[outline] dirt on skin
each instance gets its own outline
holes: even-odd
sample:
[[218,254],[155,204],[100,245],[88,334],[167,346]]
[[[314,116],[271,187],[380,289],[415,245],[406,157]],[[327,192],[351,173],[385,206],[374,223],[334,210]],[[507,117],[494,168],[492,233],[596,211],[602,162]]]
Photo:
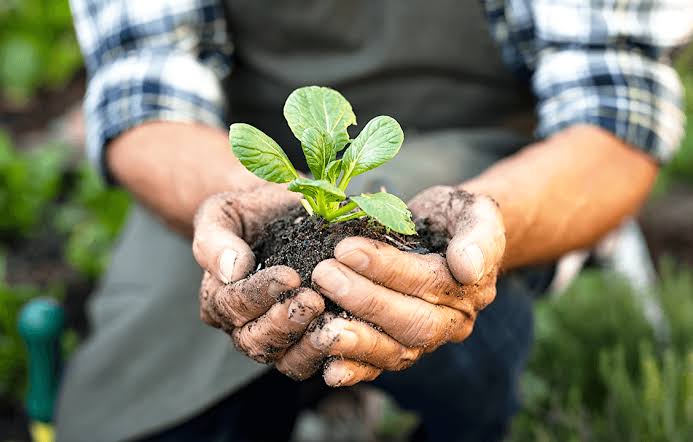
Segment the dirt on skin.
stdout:
[[[276,265],[285,265],[294,269],[299,273],[303,287],[314,288],[311,282],[311,273],[320,261],[334,257],[334,249],[342,239],[352,236],[360,236],[384,242],[404,251],[422,254],[439,253],[443,256],[450,238],[444,233],[431,231],[426,220],[417,220],[416,225],[417,235],[403,235],[392,231],[388,232],[382,225],[364,218],[337,223],[329,223],[316,216],[309,216],[302,207],[296,207],[283,216],[271,222],[257,241],[252,245],[258,264],[256,271]],[[325,310],[345,318],[357,319],[330,300],[325,298]],[[325,318],[321,315],[311,326],[309,331],[324,326]],[[297,294],[295,289],[284,294],[280,302],[284,302]]]
[[443,232],[431,232],[425,219],[416,222],[417,235],[409,236],[386,230],[382,225],[364,218],[337,223],[329,223],[316,216],[310,216],[300,207],[296,207],[282,217],[277,219],[268,225],[264,233],[252,246],[259,264],[257,270],[277,265],[286,265],[296,270],[300,274],[303,287],[311,287],[311,273],[319,262],[334,257],[334,248],[343,239],[350,236],[359,236],[373,239],[390,244],[404,251],[423,254],[430,253],[444,254],[449,238]]

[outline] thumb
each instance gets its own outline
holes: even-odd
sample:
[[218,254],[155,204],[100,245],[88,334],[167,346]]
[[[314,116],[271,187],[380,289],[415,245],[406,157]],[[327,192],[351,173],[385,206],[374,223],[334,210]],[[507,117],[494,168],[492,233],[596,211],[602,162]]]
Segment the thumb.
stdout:
[[471,203],[464,204],[463,213],[455,214],[456,223],[453,236],[448,246],[446,254],[449,268],[454,277],[462,284],[476,284],[486,275],[495,270],[499,265],[504,254],[506,241],[504,225],[501,214],[495,202],[489,197],[482,195],[474,195]]
[[239,194],[223,193],[211,197],[204,202],[198,211],[194,221],[193,254],[199,265],[225,284],[239,280],[245,277],[255,267],[255,256],[247,243],[239,236],[243,234],[243,221],[238,210],[238,204],[234,204],[233,199]]

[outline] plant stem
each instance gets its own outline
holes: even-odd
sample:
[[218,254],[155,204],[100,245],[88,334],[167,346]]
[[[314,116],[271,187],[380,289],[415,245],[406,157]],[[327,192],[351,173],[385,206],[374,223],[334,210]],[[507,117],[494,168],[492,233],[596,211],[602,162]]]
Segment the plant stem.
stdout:
[[327,214],[327,210],[324,192],[319,191],[317,195],[317,203],[319,211],[318,213],[324,218]]
[[363,211],[357,211],[359,212],[355,212],[343,217],[331,220],[330,222],[336,223],[337,222],[342,222],[367,216],[365,212]]
[[309,195],[304,195],[304,198],[308,203],[313,210],[314,213],[318,213],[318,209],[316,204],[312,197],[308,196]]
[[357,204],[353,201],[351,201],[338,209],[324,217],[327,221],[331,221],[338,217],[346,214],[357,207]]
[[343,191],[345,191],[350,181],[351,177],[344,173],[339,184],[339,188]]

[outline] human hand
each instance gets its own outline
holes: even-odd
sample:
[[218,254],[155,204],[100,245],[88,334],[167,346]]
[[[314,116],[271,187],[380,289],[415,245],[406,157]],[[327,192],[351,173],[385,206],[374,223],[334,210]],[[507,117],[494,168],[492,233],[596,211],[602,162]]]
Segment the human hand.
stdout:
[[414,216],[428,218],[431,228],[445,232],[451,236],[445,259],[437,254],[420,255],[401,251],[384,243],[359,237],[347,238],[337,245],[334,259],[323,261],[314,270],[311,278],[322,294],[361,320],[346,318],[327,313],[322,316],[322,326],[314,327],[275,364],[279,370],[295,378],[304,379],[315,373],[326,358],[333,357],[323,371],[325,382],[332,386],[344,386],[375,378],[384,370],[401,370],[410,366],[424,354],[448,342],[461,342],[470,335],[478,312],[494,300],[496,278],[505,247],[505,232],[501,215],[494,201],[485,196],[473,195],[444,186],[436,186],[421,193],[409,203]]
[[248,244],[253,242],[265,225],[297,203],[300,195],[286,191],[285,187],[272,184],[266,184],[251,192],[215,194],[202,204],[195,217],[193,250],[196,260],[205,271],[200,290],[200,316],[205,323],[223,330],[229,334],[237,348],[255,361],[269,363],[280,357],[305,331],[306,327],[324,310],[324,300],[317,292],[306,288],[299,289],[289,299],[282,299],[286,293],[299,287],[301,282],[297,271],[285,266],[270,267],[248,276],[255,267],[255,257]]

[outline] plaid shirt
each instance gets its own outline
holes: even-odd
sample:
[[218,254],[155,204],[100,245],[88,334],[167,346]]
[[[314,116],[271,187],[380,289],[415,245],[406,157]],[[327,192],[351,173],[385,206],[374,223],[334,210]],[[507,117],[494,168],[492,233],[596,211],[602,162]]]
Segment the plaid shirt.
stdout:
[[[693,32],[693,1],[686,0],[485,0],[484,4],[491,31],[499,45],[508,66],[530,83],[537,98],[538,136],[545,137],[573,124],[588,123],[607,129],[623,140],[648,152],[662,163],[672,157],[683,135],[682,86],[669,60],[672,50],[686,43]],[[226,29],[226,20],[219,0],[71,0],[76,28],[90,77],[85,103],[87,122],[87,146],[90,158],[103,170],[103,149],[107,142],[129,128],[150,120],[198,122],[225,128],[225,97],[221,80],[230,73],[233,62],[233,46]]]

